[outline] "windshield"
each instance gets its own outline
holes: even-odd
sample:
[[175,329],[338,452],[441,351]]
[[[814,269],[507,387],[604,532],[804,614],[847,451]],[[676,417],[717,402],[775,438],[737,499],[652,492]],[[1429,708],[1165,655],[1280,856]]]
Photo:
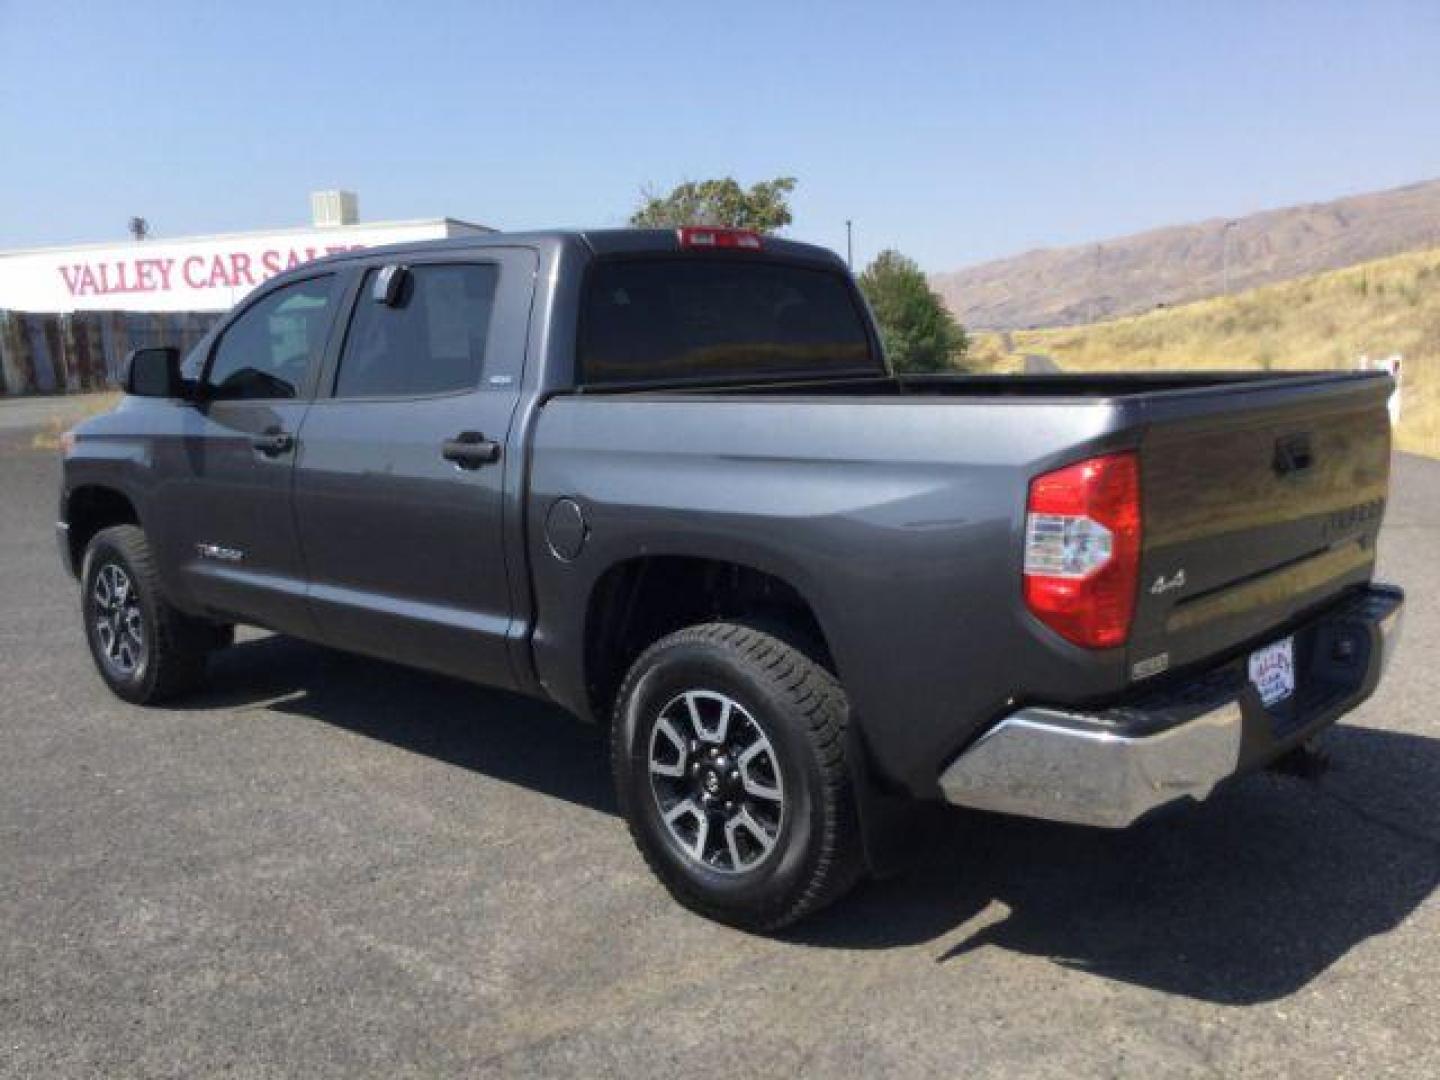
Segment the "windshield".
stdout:
[[590,275],[580,329],[579,360],[580,381],[591,385],[612,383],[729,381],[751,377],[804,377],[831,374],[882,373],[849,281],[839,272],[768,261],[725,258],[670,258],[597,260]]

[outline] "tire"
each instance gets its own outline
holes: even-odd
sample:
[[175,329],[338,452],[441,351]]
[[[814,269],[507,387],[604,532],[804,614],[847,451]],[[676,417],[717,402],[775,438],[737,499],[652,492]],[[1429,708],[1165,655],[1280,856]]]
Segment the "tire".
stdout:
[[87,642],[101,678],[119,698],[137,704],[154,704],[172,699],[196,687],[202,681],[208,652],[225,639],[212,624],[183,615],[165,600],[151,551],[143,531],[135,525],[120,525],[98,531],[87,547],[82,567],[82,606]]
[[803,653],[772,635],[744,625],[716,622],[685,628],[655,642],[634,662],[619,692],[611,735],[612,765],[619,803],[634,840],[652,871],[681,904],[709,918],[749,930],[774,932],[838,899],[860,879],[862,860],[854,797],[846,761],[848,702],[837,680]]

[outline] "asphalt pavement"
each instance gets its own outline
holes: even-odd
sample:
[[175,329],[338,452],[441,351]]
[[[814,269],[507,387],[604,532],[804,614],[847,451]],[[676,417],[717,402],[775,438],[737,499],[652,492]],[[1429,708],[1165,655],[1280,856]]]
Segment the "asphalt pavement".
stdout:
[[598,734],[535,702],[252,632],[215,661],[208,690],[174,708],[138,709],[112,698],[94,673],[81,637],[75,584],[61,570],[51,537],[58,464],[31,436],[68,405],[0,402],[0,1077],[574,1075],[590,1077],[909,1076],[1440,1076],[1440,719],[1440,462],[1399,458],[1382,551],[1382,574],[1409,591],[1406,637],[1382,691],[1327,738],[1334,765],[1318,782],[1265,774],[1232,785],[1196,810],[1116,834],[954,812],[941,815],[914,871],[874,884],[778,939],[720,928],[676,907],[647,872],[616,815]]

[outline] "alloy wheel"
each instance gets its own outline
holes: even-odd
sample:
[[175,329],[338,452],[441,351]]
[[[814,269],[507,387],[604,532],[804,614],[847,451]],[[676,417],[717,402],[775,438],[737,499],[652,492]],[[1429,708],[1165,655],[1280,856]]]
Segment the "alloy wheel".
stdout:
[[116,673],[128,677],[144,664],[146,643],[143,612],[131,577],[123,567],[116,563],[105,563],[96,574],[91,596],[93,625],[105,662]]
[[674,696],[660,711],[650,737],[648,760],[652,791],[669,834],[690,859],[712,871],[736,874],[754,870],[774,851],[785,816],[785,798],[780,763],[775,747],[756,717],[734,698],[716,691],[695,689]]

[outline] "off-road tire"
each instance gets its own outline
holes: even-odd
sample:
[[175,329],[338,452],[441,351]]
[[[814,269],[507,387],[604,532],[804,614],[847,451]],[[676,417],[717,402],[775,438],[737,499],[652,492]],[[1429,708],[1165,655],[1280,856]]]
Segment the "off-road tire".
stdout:
[[[100,530],[88,544],[82,564],[82,607],[87,641],[100,676],[119,698],[137,704],[155,704],[173,699],[195,688],[203,679],[208,653],[229,639],[223,628],[183,614],[167,602],[160,586],[153,556],[143,530],[133,525],[120,525]],[[104,656],[105,651],[96,627],[94,596],[97,578],[107,565],[118,564],[134,588],[143,625],[143,657],[130,672],[121,672]]]
[[[837,900],[859,880],[863,864],[854,796],[847,761],[848,700],[836,678],[804,653],[769,633],[745,625],[717,622],[688,627],[666,636],[647,648],[631,666],[617,697],[611,735],[612,766],[619,803],[635,843],[653,872],[681,904],[709,918],[754,931],[775,931]],[[665,823],[650,771],[651,735],[667,703],[689,690],[714,691],[734,699],[760,723],[777,752],[786,802],[773,848],[755,868],[727,874],[709,869],[682,846]]]

